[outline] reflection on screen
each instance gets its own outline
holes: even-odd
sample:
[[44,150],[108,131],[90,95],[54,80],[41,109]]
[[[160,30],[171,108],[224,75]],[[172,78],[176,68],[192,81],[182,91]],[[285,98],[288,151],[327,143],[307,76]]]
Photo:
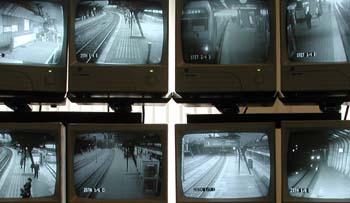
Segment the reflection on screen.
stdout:
[[246,198],[267,196],[270,182],[270,153],[267,134],[263,133],[256,133],[226,132],[214,133],[190,134],[186,134],[182,140],[181,179],[183,192],[186,197],[199,198]]
[[0,131],[0,139],[1,143],[0,150],[0,198],[31,198],[48,197],[55,194],[57,164],[56,151],[57,142],[55,140],[55,136],[48,133],[36,132],[23,132],[19,131],[3,132]]
[[158,2],[143,1],[138,0],[134,1],[112,0],[106,1],[97,0],[93,1],[78,1],[75,23],[75,52],[78,61],[82,63],[115,64],[157,64],[161,62],[164,36],[163,29],[163,12],[162,5]]
[[97,132],[88,134],[82,134],[76,137],[75,141],[74,162],[74,172],[75,188],[76,194],[80,197],[98,199],[129,199],[150,198],[159,197],[161,192],[162,166],[162,146],[159,135],[142,133],[137,134],[129,132]]
[[59,4],[40,1],[9,0],[9,1],[0,1],[0,63],[33,64],[57,64],[61,61],[64,35],[63,14],[63,7]]
[[302,0],[298,1],[294,0],[290,0],[287,7],[287,39],[288,53],[290,60],[304,62],[345,62],[350,60],[350,40],[349,36],[350,28],[350,21],[349,19],[350,7],[348,2],[339,0]]
[[350,151],[349,147],[350,137],[350,129],[329,129],[307,130],[292,132],[290,135],[288,147],[288,160],[287,165],[288,181],[289,195],[294,197],[315,198],[334,198],[338,199],[346,198],[350,198],[350,189],[349,191],[350,178],[349,174],[350,166],[348,160]]
[[226,64],[238,64],[261,63],[266,61],[269,55],[270,37],[269,14],[268,5],[265,0],[243,0],[239,1],[235,0],[189,0],[184,5],[182,13],[182,49],[184,61],[188,63],[203,63]]

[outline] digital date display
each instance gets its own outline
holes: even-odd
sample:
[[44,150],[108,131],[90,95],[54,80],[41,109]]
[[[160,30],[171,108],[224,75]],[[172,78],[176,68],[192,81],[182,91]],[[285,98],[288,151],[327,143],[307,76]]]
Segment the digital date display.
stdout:
[[92,188],[88,187],[84,187],[83,190],[84,193],[102,193],[106,192],[105,188],[94,188],[90,187]]
[[190,60],[193,61],[207,61],[212,60],[211,54],[191,54],[190,56]]
[[311,193],[311,190],[308,188],[289,188],[289,193],[302,193],[306,194],[307,193]]
[[316,57],[316,52],[297,52],[296,55],[297,58],[311,58]]

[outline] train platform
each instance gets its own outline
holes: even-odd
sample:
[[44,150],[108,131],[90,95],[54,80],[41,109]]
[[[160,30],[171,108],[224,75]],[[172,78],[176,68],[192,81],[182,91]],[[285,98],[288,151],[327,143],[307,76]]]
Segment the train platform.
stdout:
[[333,6],[332,9],[325,9],[329,7],[324,4],[323,14],[318,18],[314,16],[311,21],[311,29],[307,28],[306,22],[297,23],[295,27],[296,44],[297,52],[314,52],[316,56],[315,57],[303,58],[302,60],[306,62],[310,62],[314,61],[321,62],[339,62],[347,60],[345,51],[340,32],[338,25],[335,13],[336,11]]
[[123,15],[119,13],[120,20],[115,30],[110,39],[107,43],[100,56],[97,63],[115,63],[142,64],[147,63],[148,55],[148,46],[149,42],[151,46],[151,50],[149,62],[152,63],[156,63],[160,62],[160,58],[162,54],[163,40],[163,26],[162,21],[151,19],[146,18],[140,21],[144,37],[143,38],[136,23],[133,21],[132,30],[130,25]]
[[28,178],[32,178],[32,184],[31,191],[32,197],[41,197],[50,196],[54,194],[55,190],[55,178],[45,165],[40,166],[38,178],[34,178],[34,174],[30,166],[30,159],[26,159],[26,167],[21,169],[20,163],[21,155],[16,153],[18,152],[10,147],[10,149],[12,152],[12,157],[6,169],[2,175],[0,179],[0,196],[10,198],[21,198],[20,194],[20,190],[26,182]]
[[318,178],[316,179],[314,184],[312,188],[311,187],[312,195],[309,197],[316,198],[325,198],[329,197],[344,198],[349,198],[350,196],[350,190],[349,188],[350,178],[349,176],[342,173],[333,168],[326,166],[322,166],[324,167],[320,167]]
[[[214,198],[221,197],[219,198],[246,197],[256,197],[264,195],[259,190],[254,175],[249,173],[247,166],[241,158],[240,163],[236,155],[226,155],[226,161],[221,171],[212,187],[216,188],[215,192],[210,193],[206,196],[209,198]],[[222,189],[225,188],[225,190]]]
[[[51,42],[39,41],[33,41],[23,45],[19,46],[13,49],[12,52],[7,52],[9,51],[4,52],[5,56],[4,57],[0,57],[0,63],[27,63],[25,62],[34,63],[47,64],[51,57],[55,52],[57,49],[59,45],[55,43]],[[29,53],[35,53],[35,57],[34,58],[32,54]]]

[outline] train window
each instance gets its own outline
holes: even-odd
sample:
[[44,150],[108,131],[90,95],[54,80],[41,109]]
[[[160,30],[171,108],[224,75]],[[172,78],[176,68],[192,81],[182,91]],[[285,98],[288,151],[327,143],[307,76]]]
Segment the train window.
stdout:
[[101,199],[111,199],[115,200],[130,199],[156,198],[160,196],[163,164],[163,152],[161,139],[159,135],[155,133],[123,131],[95,131],[86,133],[78,133],[75,137],[75,143],[73,159],[74,165],[74,186],[76,195],[80,198]]
[[289,191],[289,195],[293,197],[298,197],[318,199],[341,199],[350,198],[350,193],[347,186],[350,184],[349,172],[350,136],[350,129],[340,128],[320,128],[305,128],[293,129],[289,134],[287,158],[287,178]]
[[220,1],[218,0],[208,1],[186,0],[184,4],[181,21],[182,25],[182,51],[185,63],[237,64],[245,64],[262,63],[268,60],[270,43],[271,43],[270,34],[270,26],[266,26],[270,23],[268,4],[266,0],[256,0],[238,1],[234,0]]
[[270,184],[270,173],[271,167],[269,143],[267,134],[254,132],[206,132],[204,133],[197,133],[185,134],[182,139],[181,162],[181,176],[182,188],[184,196],[192,198],[203,198],[207,199],[222,198],[246,198],[263,197],[268,195]]
[[29,31],[30,29],[30,21],[28,19],[24,19],[24,31]]
[[[63,45],[63,35],[64,29],[63,20],[63,9],[61,5],[57,3],[38,1],[20,1],[2,1],[0,9],[0,26],[3,26],[4,31],[0,36],[0,52],[2,56],[0,59],[0,63],[41,64],[58,64],[62,53]],[[28,33],[31,25],[33,28],[33,32]],[[56,56],[56,60],[49,60]]]
[[[296,20],[294,22],[287,20],[287,29],[293,29],[290,31],[288,30],[287,40],[288,52],[288,56],[291,61],[300,62],[319,62],[323,63],[342,62],[349,62],[350,58],[349,54],[350,46],[348,34],[350,24],[348,12],[349,6],[346,1],[332,0],[323,1],[319,0],[298,1],[290,0],[288,3],[287,15]],[[323,43],[319,43],[321,40]],[[326,49],[323,45],[326,45]]]
[[77,2],[75,21],[75,53],[77,60],[81,63],[114,64],[157,64],[161,63],[164,39],[164,17],[161,3],[157,2],[147,2],[142,0],[132,1],[119,0],[107,1],[94,0],[92,1],[81,0]]

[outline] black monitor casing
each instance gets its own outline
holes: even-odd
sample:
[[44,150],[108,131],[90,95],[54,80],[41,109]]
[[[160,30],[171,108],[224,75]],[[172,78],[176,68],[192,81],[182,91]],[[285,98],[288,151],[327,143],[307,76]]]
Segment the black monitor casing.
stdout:
[[[276,191],[275,162],[275,124],[266,122],[256,122],[242,123],[238,122],[236,123],[207,123],[185,124],[177,124],[175,127],[175,138],[176,160],[176,202],[179,203],[251,203],[255,202],[268,203],[276,203]],[[185,134],[192,133],[197,133],[214,132],[212,131],[223,132],[221,131],[240,132],[263,132],[267,134],[269,139],[270,161],[270,187],[267,196],[263,197],[253,198],[246,198],[224,199],[214,199],[192,198],[186,197],[183,193],[181,178],[181,161],[182,139]]]
[[160,64],[133,65],[129,64],[87,64],[81,63],[76,59],[74,38],[75,34],[75,18],[76,14],[77,0],[70,1],[69,39],[70,43],[69,47],[70,51],[69,58],[69,80],[68,97],[74,101],[82,101],[86,98],[108,98],[112,97],[123,98],[138,98],[142,97],[151,98],[162,98],[168,91],[168,0],[141,0],[145,2],[159,2],[163,8],[164,35],[162,56]]
[[0,64],[0,99],[7,98],[19,97],[28,99],[29,102],[63,102],[66,93],[67,69],[67,58],[68,34],[67,30],[68,20],[68,0],[40,0],[43,2],[50,2],[62,4],[63,11],[64,39],[63,38],[62,54],[60,62],[56,65],[40,65],[30,64],[26,65],[12,64]]
[[[269,56],[266,62],[261,64],[196,64],[186,63],[183,58],[182,47],[182,34],[181,25],[182,11],[186,0],[178,0],[176,3],[176,22],[175,26],[176,50],[176,63],[175,67],[176,71],[176,92],[184,99],[186,99],[186,103],[194,103],[199,100],[213,100],[223,98],[228,100],[232,100],[236,103],[266,105],[272,105],[275,99],[276,87],[276,36],[275,0],[267,0],[269,8],[270,30],[270,43]],[[240,39],[231,39],[235,41]]]

